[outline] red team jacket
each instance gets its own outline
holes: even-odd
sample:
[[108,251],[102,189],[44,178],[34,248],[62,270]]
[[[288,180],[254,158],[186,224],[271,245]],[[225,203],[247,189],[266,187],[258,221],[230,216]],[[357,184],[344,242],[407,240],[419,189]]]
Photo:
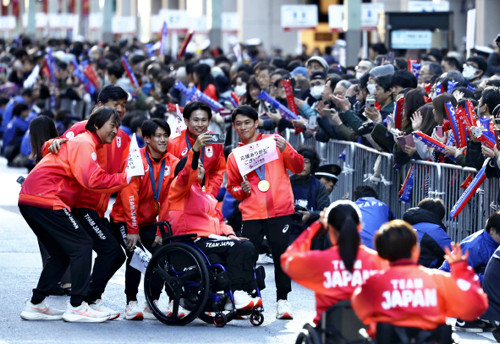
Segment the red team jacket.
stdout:
[[[224,174],[226,170],[226,163],[223,150],[223,145],[217,144],[204,146],[204,160],[203,164],[205,169],[205,191],[212,194],[215,198],[218,195],[223,179]],[[167,148],[167,151],[179,159],[181,159],[187,155],[189,149],[186,140],[186,135],[187,129],[182,131],[181,135],[169,141]],[[194,145],[195,140],[188,135],[187,134],[191,147]]]
[[[114,222],[125,222],[127,225],[127,234],[139,234],[139,227],[151,225],[157,221],[157,217],[162,209],[167,207],[167,197],[171,183],[174,178],[174,172],[179,160],[170,153],[165,153],[159,162],[156,162],[151,156],[146,146],[140,150],[145,173],[145,175],[132,180],[130,184],[120,192],[114,204],[110,216]],[[163,160],[165,163],[163,181],[160,192],[160,209],[157,209],[150,178],[152,172],[157,186]],[[153,172],[150,168],[146,158],[147,153],[153,166]]]
[[287,249],[281,256],[281,265],[284,272],[288,274],[291,279],[308,288],[315,291],[316,307],[316,316],[313,321],[318,324],[322,313],[330,307],[340,301],[349,299],[356,288],[365,282],[368,277],[387,267],[387,263],[379,257],[375,251],[363,245],[359,246],[352,274],[345,268],[336,245],[324,251],[316,250],[311,250],[311,241],[323,225],[317,221],[304,231]]
[[203,191],[198,181],[198,171],[191,168],[192,156],[192,149],[185,167],[186,173],[182,175],[180,173],[174,180],[171,185],[168,196],[168,216],[172,229],[174,235],[197,233],[199,237],[208,237],[212,234],[221,235],[227,235],[234,234],[232,228],[224,223],[222,214],[217,208],[217,201],[213,195]]
[[19,204],[55,210],[64,209],[71,210],[84,192],[91,192],[100,195],[97,191],[108,193],[116,192],[127,185],[125,173],[109,174],[99,166],[97,153],[103,146],[97,134],[87,131],[62,145],[58,154],[49,153],[41,160],[29,174],[22,186],[19,198]]
[[[129,147],[131,139],[123,130],[119,129],[117,135],[111,144],[107,144],[97,151],[97,161],[101,167],[106,173],[111,174],[117,173],[124,170],[128,159]],[[75,208],[89,208],[97,211],[101,217],[103,217],[107,209],[111,193],[99,193],[89,190],[84,190],[75,205]],[[63,134],[62,138],[72,139],[82,132],[85,132],[85,126],[88,121],[82,121],[75,124]]]
[[446,322],[446,317],[453,317],[471,321],[480,316],[488,307],[487,295],[482,290],[477,277],[467,261],[457,262],[451,265],[451,274],[435,269],[431,269],[418,265],[409,259],[402,259],[391,264],[390,268],[369,278],[363,286],[356,289],[351,300],[352,307],[360,319],[366,324],[370,325],[370,333],[374,335],[377,322],[384,322],[399,326],[420,328],[426,330],[432,330]]
[[[227,177],[227,191],[236,199],[242,201],[239,207],[242,213],[242,217],[243,221],[250,220],[265,219],[293,214],[295,212],[294,207],[294,197],[287,169],[294,173],[300,173],[304,167],[304,159],[302,155],[298,154],[288,142],[283,154],[277,147],[278,159],[265,164],[265,179],[270,182],[270,189],[266,192],[262,192],[258,190],[258,184],[260,180],[256,172],[252,171],[246,176],[251,185],[251,193],[247,193],[242,190],[241,185],[243,179],[240,173],[233,152],[228,156]],[[259,134],[257,140],[271,136]],[[239,147],[243,145],[240,141]]]

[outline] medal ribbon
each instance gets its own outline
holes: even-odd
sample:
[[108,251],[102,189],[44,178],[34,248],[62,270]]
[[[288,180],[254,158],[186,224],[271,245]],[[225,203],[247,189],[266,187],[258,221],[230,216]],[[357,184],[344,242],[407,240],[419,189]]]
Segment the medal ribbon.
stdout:
[[148,163],[150,170],[150,179],[153,192],[154,199],[157,203],[158,202],[160,195],[162,185],[165,171],[165,160],[167,159],[163,159],[161,166],[160,174],[159,177],[158,186],[156,186],[156,185],[153,166],[150,158],[148,152],[146,152],[146,159]]
[[[189,139],[188,135],[188,131],[186,130],[185,134],[185,138],[188,149],[189,151],[192,147],[192,146]],[[204,162],[204,156],[205,148],[204,146],[201,152],[201,160],[203,164]]]
[[256,172],[258,176],[261,181],[264,180],[265,180],[265,165],[260,166],[259,168],[255,169],[255,173]]

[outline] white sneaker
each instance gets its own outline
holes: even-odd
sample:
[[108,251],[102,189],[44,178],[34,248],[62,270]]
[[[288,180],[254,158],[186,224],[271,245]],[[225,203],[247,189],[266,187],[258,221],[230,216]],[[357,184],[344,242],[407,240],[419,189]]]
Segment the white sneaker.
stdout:
[[[167,306],[166,313],[166,314],[168,317],[172,316],[173,312],[174,305],[174,301],[172,300],[170,300]],[[180,319],[184,318],[189,311],[188,311],[179,304],[178,311],[178,315],[179,319]]]
[[140,307],[137,301],[130,301],[127,305],[125,309],[125,319],[128,320],[143,320],[143,308]]
[[52,308],[48,306],[45,300],[38,304],[31,304],[30,300],[26,300],[24,307],[20,315],[22,319],[27,320],[61,320],[63,315],[64,311]]
[[[236,310],[237,309],[246,310],[250,310],[254,308],[254,302],[252,297],[246,292],[242,290],[237,290],[233,292],[234,301]],[[232,307],[230,299],[228,300],[229,303]]]
[[257,261],[257,264],[261,265],[274,264],[274,261],[271,255],[272,254],[260,254]]
[[109,317],[108,321],[109,320],[112,320],[117,318],[120,316],[120,312],[118,312],[104,305],[104,304],[101,299],[97,299],[94,303],[89,305],[92,309],[100,312],[107,313],[108,313]]
[[107,321],[109,317],[109,313],[105,312],[101,312],[93,309],[84,301],[79,307],[73,307],[69,301],[68,301],[66,310],[62,316],[62,320],[69,322],[102,322]]
[[[145,302],[142,313],[143,315],[143,319],[146,320],[156,320],[156,318],[152,310],[148,305],[147,302]],[[155,300],[152,302],[156,305],[158,305],[158,302],[159,301]]]
[[293,319],[293,315],[290,304],[289,304],[287,300],[278,300],[277,305],[277,309],[276,318],[279,319],[283,319],[287,320],[289,319]]

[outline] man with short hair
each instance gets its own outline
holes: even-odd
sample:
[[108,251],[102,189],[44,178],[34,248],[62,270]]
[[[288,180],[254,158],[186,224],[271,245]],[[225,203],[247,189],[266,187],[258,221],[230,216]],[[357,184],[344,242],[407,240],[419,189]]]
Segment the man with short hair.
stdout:
[[432,62],[424,62],[421,66],[418,79],[418,86],[420,87],[424,87],[426,83],[434,83],[437,78],[442,74],[442,70],[440,64]]
[[483,57],[475,55],[476,56],[471,56],[467,58],[466,62],[463,67],[463,71],[462,73],[465,78],[471,83],[478,81],[483,77],[487,70],[488,66],[487,61]]
[[[208,127],[212,114],[210,107],[204,103],[200,102],[191,102],[184,107],[183,116],[187,128],[182,131],[181,135],[171,140],[166,150],[179,159],[185,157],[191,149],[198,136],[208,132]],[[223,150],[223,144],[208,144],[202,149],[201,160],[205,169],[205,191],[217,197],[222,183],[224,174],[226,170],[226,163]]]
[[[142,273],[129,265],[136,246],[146,249],[152,253],[156,252],[162,245],[162,235],[153,224],[161,218],[160,214],[166,214],[167,198],[170,185],[174,177],[174,171],[180,159],[167,152],[167,147],[171,133],[169,125],[162,119],[155,119],[144,121],[140,130],[147,145],[140,150],[141,157],[145,172],[144,176],[134,179],[127,187],[120,191],[114,204],[110,216],[115,234],[127,251],[127,260],[125,274],[125,291],[127,302],[125,313],[125,319],[130,320],[155,319],[149,307],[139,307],[137,300],[138,289]],[[161,286],[156,290],[159,298],[161,291]]]
[[[292,319],[293,315],[286,297],[291,290],[291,280],[281,269],[280,256],[287,249],[290,232],[291,215],[295,213],[294,206],[294,200],[288,170],[294,173],[300,173],[304,168],[304,159],[282,136],[273,135],[276,142],[278,159],[266,163],[242,177],[233,151],[228,158],[227,183],[227,190],[234,198],[241,201],[239,208],[242,213],[242,236],[249,238],[259,252],[264,234],[267,238],[273,258],[277,291],[277,309],[276,318],[281,319]],[[251,145],[272,135],[260,135],[257,131],[258,123],[258,113],[249,106],[241,106],[233,111],[232,118],[233,126],[241,140],[240,146]]]

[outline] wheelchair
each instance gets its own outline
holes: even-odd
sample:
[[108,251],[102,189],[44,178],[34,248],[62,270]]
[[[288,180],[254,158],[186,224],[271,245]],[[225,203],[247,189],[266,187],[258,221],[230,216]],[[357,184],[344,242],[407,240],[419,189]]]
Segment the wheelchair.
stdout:
[[[264,322],[263,306],[249,310],[240,310],[235,308],[233,293],[226,270],[223,265],[210,261],[203,251],[194,244],[197,234],[178,235],[174,236],[167,221],[155,224],[167,232],[166,241],[162,248],[153,255],[146,270],[144,281],[145,299],[156,318],[166,325],[185,325],[198,318],[207,323],[212,323],[218,327],[222,327],[232,320],[244,316],[248,316],[252,325],[259,326]],[[254,269],[254,276],[257,285],[256,294],[261,297],[260,291],[265,288],[265,271],[263,267]],[[188,311],[183,317],[178,315],[180,305]],[[167,305],[173,301],[173,306],[171,312],[167,312]],[[158,300],[158,285],[163,290]],[[232,306],[228,309],[227,302]]]
[[299,334],[296,340],[295,344],[357,344],[370,343],[360,333],[360,329],[366,329],[366,326],[361,322],[352,309],[349,300],[343,300],[332,306],[322,314],[319,325],[315,327],[309,323],[305,324],[302,330]]

